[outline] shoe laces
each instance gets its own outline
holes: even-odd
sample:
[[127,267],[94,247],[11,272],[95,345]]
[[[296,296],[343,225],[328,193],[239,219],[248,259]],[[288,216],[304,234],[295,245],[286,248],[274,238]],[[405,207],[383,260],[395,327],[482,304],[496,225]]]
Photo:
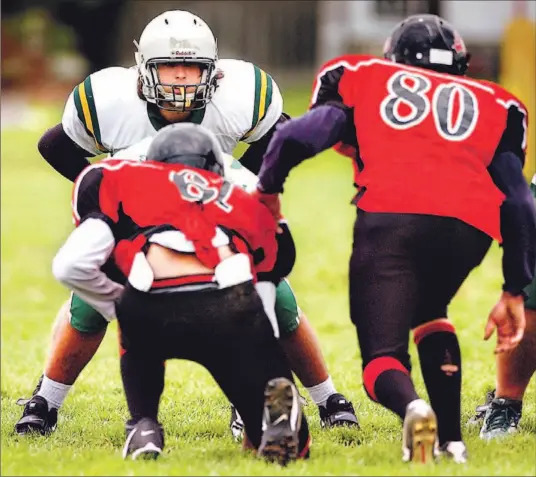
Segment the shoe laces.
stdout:
[[326,406],[326,414],[333,414],[339,412],[346,412],[355,413],[352,403],[345,398],[341,395],[329,400]]
[[486,427],[490,430],[503,429],[507,427],[515,427],[519,421],[520,417],[520,413],[515,409],[511,405],[493,402],[491,405],[491,409],[486,420]]

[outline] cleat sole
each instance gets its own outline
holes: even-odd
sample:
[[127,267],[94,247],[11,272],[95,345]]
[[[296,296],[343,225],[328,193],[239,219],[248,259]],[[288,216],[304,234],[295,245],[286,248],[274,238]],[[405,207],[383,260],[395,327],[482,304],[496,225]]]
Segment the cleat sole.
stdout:
[[437,422],[435,417],[431,416],[423,418],[414,424],[412,432],[412,439],[410,449],[410,462],[419,463],[425,464],[435,462],[435,453],[434,453],[437,436]]
[[[263,434],[262,440],[258,452],[258,456],[283,466],[287,465],[291,461],[296,460],[298,456],[299,441],[298,434],[301,425],[302,411],[298,391],[291,381],[285,378],[277,378],[269,381],[265,389],[265,410],[269,417],[269,423]],[[282,422],[281,419],[284,415],[288,416]]]

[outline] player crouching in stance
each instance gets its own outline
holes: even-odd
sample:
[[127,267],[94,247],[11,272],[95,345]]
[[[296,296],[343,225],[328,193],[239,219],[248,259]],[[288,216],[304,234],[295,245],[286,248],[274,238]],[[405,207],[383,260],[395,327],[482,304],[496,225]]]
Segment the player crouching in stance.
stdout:
[[[186,11],[175,10],[161,13],[146,25],[136,45],[136,66],[128,68],[114,66],[94,72],[73,89],[66,102],[61,123],[45,132],[38,145],[39,150],[48,163],[72,182],[90,164],[86,158],[104,153],[123,159],[123,151],[155,136],[161,128],[172,123],[199,123],[215,135],[224,153],[231,154],[240,141],[249,145],[235,168],[243,166],[254,173],[258,173],[264,152],[278,124],[289,119],[283,111],[283,98],[277,85],[271,76],[254,64],[238,59],[219,59],[216,40],[210,28],[201,18]],[[81,372],[95,354],[105,336],[108,321],[73,292],[58,314],[44,371],[30,399],[17,401],[25,406],[22,417],[14,426],[19,435],[36,432],[47,435],[56,429],[58,412]],[[314,329],[300,308],[288,281],[284,279],[277,287],[275,308],[281,334],[281,342],[293,370],[318,408],[321,426],[359,425],[352,403],[338,392],[329,373]],[[240,438],[243,425],[236,412],[231,412],[231,431],[236,438]]]
[[[492,83],[465,78],[469,57],[460,36],[445,20],[433,15],[413,15],[399,24],[385,44],[385,59],[362,55],[347,55],[328,62],[319,73],[313,92],[311,111],[281,126],[273,137],[259,173],[258,197],[270,207],[276,219],[279,215],[278,195],[290,170],[304,160],[334,146],[354,160],[357,212],[349,271],[350,311],[358,336],[363,364],[363,380],[368,396],[403,419],[403,460],[430,462],[436,455],[437,440],[442,454],[460,463],[466,462],[466,447],[462,439],[460,416],[462,359],[454,326],[447,319],[448,305],[470,272],[481,263],[493,239],[502,241],[504,286],[501,298],[490,314],[484,333],[487,340],[497,328],[497,353],[513,350],[521,341],[525,327],[523,288],[532,281],[536,263],[536,213],[530,191],[522,172],[525,155],[527,118],[525,107],[507,91]],[[412,329],[430,404],[419,398],[412,381],[407,339]]]
[[[126,425],[127,436],[123,457],[157,457],[164,448],[164,432],[158,421],[159,402],[164,388],[164,360],[176,358],[197,362],[208,370],[243,418],[246,431],[244,445],[256,448],[258,455],[283,464],[309,453],[310,438],[307,424],[287,360],[277,339],[279,332],[274,309],[276,284],[291,271],[295,257],[294,244],[287,225],[277,224],[266,207],[245,191],[223,179],[222,152],[215,137],[201,125],[177,124],[161,129],[148,151],[149,162],[139,163],[111,159],[86,168],[74,185],[73,212],[77,227],[55,257],[53,267],[55,276],[106,317],[118,319],[121,335],[121,375],[131,418]],[[103,270],[114,263],[126,278],[124,287],[110,279]]]

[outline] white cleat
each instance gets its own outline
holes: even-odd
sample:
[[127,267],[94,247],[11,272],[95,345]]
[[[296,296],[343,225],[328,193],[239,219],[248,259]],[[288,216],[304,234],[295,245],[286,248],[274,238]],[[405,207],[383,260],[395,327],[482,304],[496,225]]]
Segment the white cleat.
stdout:
[[441,456],[451,459],[458,464],[465,464],[467,461],[467,449],[463,441],[448,441],[441,446],[439,450]]
[[403,442],[402,449],[404,462],[427,463],[433,463],[437,455],[437,418],[431,406],[422,399],[417,399],[408,404],[403,425]]

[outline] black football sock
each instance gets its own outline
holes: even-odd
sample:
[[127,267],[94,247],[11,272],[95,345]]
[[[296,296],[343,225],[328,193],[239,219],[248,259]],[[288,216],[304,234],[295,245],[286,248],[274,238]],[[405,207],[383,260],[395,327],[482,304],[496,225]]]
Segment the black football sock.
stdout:
[[454,326],[445,319],[439,319],[422,325],[415,329],[414,339],[418,349],[423,377],[428,393],[431,405],[435,412],[438,420],[438,431],[440,444],[450,441],[462,441],[461,428],[461,386],[462,374],[460,349]]
[[363,378],[366,391],[370,398],[397,414],[403,420],[406,413],[406,408],[409,403],[419,398],[416,392],[408,370],[398,359],[388,356],[383,356],[375,359],[368,363],[363,372]]
[[148,356],[141,353],[135,353],[129,350],[121,356],[120,364],[122,380],[128,406],[132,419],[135,422],[144,417],[148,417],[157,421],[158,411],[160,398],[164,388],[164,382],[165,368],[164,363],[161,359]]

